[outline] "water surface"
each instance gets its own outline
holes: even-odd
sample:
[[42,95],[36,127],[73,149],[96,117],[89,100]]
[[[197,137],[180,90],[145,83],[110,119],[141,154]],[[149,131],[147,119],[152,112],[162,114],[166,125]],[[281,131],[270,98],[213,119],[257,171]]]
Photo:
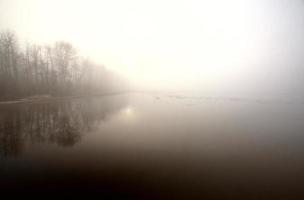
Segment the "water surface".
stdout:
[[304,167],[304,135],[304,110],[302,104],[273,101],[259,101],[252,99],[197,97],[168,94],[150,94],[126,94],[104,97],[47,102],[6,105],[0,106],[0,186],[5,189],[34,190],[56,190],[77,189],[95,191],[110,197],[133,198],[183,198],[244,199],[292,199],[300,195],[304,181],[303,171]]

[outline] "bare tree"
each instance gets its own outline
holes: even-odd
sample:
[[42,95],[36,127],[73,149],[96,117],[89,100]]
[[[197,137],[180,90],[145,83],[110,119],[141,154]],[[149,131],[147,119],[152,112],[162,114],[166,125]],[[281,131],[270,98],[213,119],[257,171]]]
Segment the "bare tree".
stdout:
[[[97,66],[89,60],[79,56],[76,49],[70,43],[64,42],[57,42],[53,45],[42,46],[33,44],[27,44],[23,51],[19,48],[16,37],[12,32],[2,32],[0,35],[0,99],[16,98],[25,96],[46,94],[53,95],[80,95],[98,93],[102,93],[102,91],[106,91],[110,86],[109,82],[118,82],[113,80],[113,75],[108,72],[101,66]],[[99,68],[100,70],[92,72],[94,68]]]

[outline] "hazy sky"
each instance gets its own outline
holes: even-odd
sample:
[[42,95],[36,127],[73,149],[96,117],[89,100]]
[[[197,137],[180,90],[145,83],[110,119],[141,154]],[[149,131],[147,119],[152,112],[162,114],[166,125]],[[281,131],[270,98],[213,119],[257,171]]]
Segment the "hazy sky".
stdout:
[[294,89],[301,85],[304,77],[303,63],[304,43],[304,3],[300,0],[186,0],[155,0],[151,1],[135,0],[0,0],[0,29],[9,29],[15,31],[21,42],[29,41],[42,44],[60,40],[70,41],[84,54],[102,64],[129,77],[135,84],[161,86],[178,86],[198,88],[204,90],[210,90],[241,85],[248,87],[289,90]]

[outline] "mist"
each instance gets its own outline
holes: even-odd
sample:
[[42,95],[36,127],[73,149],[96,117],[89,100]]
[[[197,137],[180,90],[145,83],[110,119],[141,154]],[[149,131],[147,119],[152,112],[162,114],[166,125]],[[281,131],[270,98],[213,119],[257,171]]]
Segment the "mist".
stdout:
[[97,63],[116,72],[125,77],[130,81],[133,88],[143,90],[194,90],[204,92],[218,93],[278,95],[298,95],[302,88],[301,80],[303,59],[301,54],[303,50],[304,18],[304,6],[301,0],[288,1],[284,0],[253,1],[249,0],[217,1],[155,1],[151,2],[131,1],[69,1],[15,1],[1,0],[1,7],[0,28],[12,30],[20,37],[21,43],[28,41],[43,44],[61,40],[70,42],[85,56]]
[[95,194],[106,199],[258,199],[303,199],[304,177],[303,173],[304,163],[303,151],[304,127],[304,0],[298,0],[140,0],[0,0],[0,187],[11,194],[39,193],[50,194],[63,193],[79,197],[77,193]]

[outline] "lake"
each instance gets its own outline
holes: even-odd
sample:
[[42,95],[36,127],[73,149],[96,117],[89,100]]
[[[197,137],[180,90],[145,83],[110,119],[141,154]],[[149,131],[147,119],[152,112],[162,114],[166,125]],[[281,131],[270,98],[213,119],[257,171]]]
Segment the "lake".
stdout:
[[0,105],[0,188],[7,190],[32,191],[38,190],[65,191],[85,191],[96,192],[108,198],[173,199],[205,198],[210,199],[292,199],[301,194],[304,184],[304,104],[298,102],[237,98],[206,97],[197,95],[184,95],[172,93],[130,93],[110,96],[41,102]]

